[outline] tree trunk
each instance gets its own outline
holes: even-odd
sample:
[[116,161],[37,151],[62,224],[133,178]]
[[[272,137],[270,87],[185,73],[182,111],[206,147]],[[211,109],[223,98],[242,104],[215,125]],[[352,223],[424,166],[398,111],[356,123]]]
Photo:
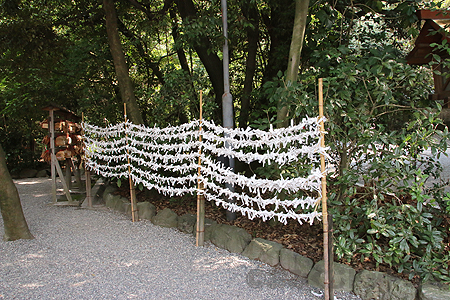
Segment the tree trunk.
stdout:
[[253,87],[253,79],[256,68],[257,48],[258,43],[259,39],[258,16],[258,12],[256,6],[253,4],[249,4],[248,14],[245,7],[240,7],[244,15],[254,26],[254,28],[248,27],[247,32],[248,42],[247,49],[246,70],[245,75],[243,91],[241,101],[241,107],[239,119],[239,127],[246,128],[248,122],[250,107],[251,94]]
[[126,27],[124,23],[119,20],[118,21],[118,29],[123,35],[129,39],[132,45],[134,45],[140,56],[145,62],[146,67],[151,69],[153,73],[161,84],[164,84],[164,75],[160,69],[159,63],[152,62],[148,54],[147,54],[141,41],[132,31],[127,28]]
[[279,0],[275,1],[269,1],[270,7],[270,11],[260,11],[261,18],[267,29],[267,33],[270,38],[270,48],[267,55],[267,62],[264,68],[262,83],[263,84],[268,81],[272,81],[274,77],[277,77],[278,72],[286,70],[287,67],[290,43],[292,36],[293,24],[295,20],[294,10],[295,12],[295,3],[291,0]]
[[[191,73],[187,59],[183,47],[178,47],[174,50],[176,50],[177,54],[181,67],[185,72],[185,73],[189,75],[189,82],[192,88],[192,93],[191,97],[193,97],[192,101],[197,101],[198,97],[196,93],[194,84],[192,80]],[[173,22],[172,25],[172,36],[176,44],[180,39],[176,13],[174,9],[170,9],[169,12]],[[179,118],[181,123],[187,123],[189,120],[186,113],[184,109],[179,105],[178,109],[179,111]]]
[[[262,79],[260,86],[264,86],[265,83],[273,80],[277,77],[279,72],[282,72],[287,69],[290,41],[292,37],[292,32],[294,20],[295,2],[291,0],[278,0],[276,1],[268,1],[270,9],[268,10],[260,10],[261,19],[267,29],[267,33],[270,39],[270,47],[266,56],[262,58],[264,62],[264,69]],[[265,95],[259,95],[254,106],[259,107],[265,107],[272,106],[269,100],[269,97]],[[269,119],[273,116],[270,114]]]
[[[288,64],[286,76],[286,83],[287,87],[291,86],[297,80],[301,54],[307,21],[309,2],[309,0],[296,0],[295,17],[293,30],[290,48]],[[279,107],[277,115],[278,127],[286,127],[288,124],[288,117],[289,109],[287,105]]]
[[119,85],[121,97],[126,104],[128,117],[132,123],[139,124],[143,123],[142,115],[135,98],[133,84],[130,77],[129,78],[128,68],[122,48],[118,31],[118,26],[116,12],[113,0],[103,0],[103,6],[105,13],[107,35],[111,53],[113,58],[117,78]]
[[17,189],[13,182],[6,165],[6,159],[5,154],[0,143],[0,208],[4,225],[4,234],[3,239],[6,241],[12,241],[20,239],[33,239],[34,237],[30,232],[24,216]]
[[[216,118],[220,120],[222,115],[222,96],[224,92],[223,77],[223,69],[222,62],[218,56],[209,50],[213,48],[207,37],[203,37],[198,41],[196,41],[193,47],[203,64],[207,72],[213,87],[215,96],[215,100],[218,107],[214,114]],[[190,0],[176,0],[178,11],[183,20],[190,19],[195,19],[197,16],[197,12],[194,3]]]
[[[177,22],[177,16],[175,10],[170,8],[169,13],[172,20],[172,36],[174,40],[175,44],[180,40],[178,23]],[[191,70],[190,70],[186,56],[182,47],[178,47],[174,50],[176,50],[179,61],[182,68],[187,74],[191,75]]]

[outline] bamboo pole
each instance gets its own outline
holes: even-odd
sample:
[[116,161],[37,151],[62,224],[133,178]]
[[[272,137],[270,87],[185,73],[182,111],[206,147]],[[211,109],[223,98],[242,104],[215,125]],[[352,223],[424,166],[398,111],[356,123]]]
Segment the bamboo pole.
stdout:
[[[92,208],[92,199],[91,180],[91,174],[89,168],[86,164],[86,146],[84,142],[84,130],[82,131],[83,143],[83,150],[84,148],[83,154],[83,158],[85,169],[85,173],[86,183],[85,181],[86,187],[86,194],[87,206],[90,208]],[[84,124],[84,113],[82,113],[82,121]]]
[[[329,243],[329,237],[328,239],[329,231],[327,203],[326,176],[323,176],[321,181],[322,193],[322,208],[323,230],[323,239],[324,261],[324,299],[329,300],[335,297],[331,294],[330,296],[330,271],[329,264],[330,266]],[[323,78],[319,78],[319,118],[323,120],[320,121],[320,127],[321,147],[325,147],[325,139],[324,141],[325,131],[323,119],[324,114],[323,103]],[[326,171],[325,166],[325,158],[323,154],[321,154],[321,171],[323,175]]]
[[[129,182],[130,190],[131,204],[132,218],[132,222],[135,222],[139,220],[137,213],[137,204],[135,190],[134,184],[131,175],[131,169],[130,164],[129,151],[127,147],[127,160],[128,164]],[[125,122],[127,122],[127,118],[126,103],[124,103],[124,114]],[[128,148],[128,138],[127,138],[126,138],[126,142]],[[126,136],[127,137],[127,133],[126,132]]]
[[[196,246],[204,246],[204,234],[205,212],[205,200],[203,194],[197,193],[197,215],[196,238]],[[198,190],[203,190],[204,188],[203,183],[200,179],[201,173],[201,148],[199,149],[198,168]],[[200,132],[199,139],[200,144],[202,141],[202,104],[203,106],[202,99],[202,91],[200,91],[200,123],[199,132]]]

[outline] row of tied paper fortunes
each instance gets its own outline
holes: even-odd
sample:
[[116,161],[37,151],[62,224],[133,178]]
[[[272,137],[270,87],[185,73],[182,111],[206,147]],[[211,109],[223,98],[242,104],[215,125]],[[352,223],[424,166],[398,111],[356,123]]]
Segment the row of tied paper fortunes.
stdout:
[[[326,154],[327,148],[320,147],[320,118],[305,118],[299,125],[265,131],[254,129],[227,129],[207,121],[201,121],[203,131],[199,132],[200,120],[181,125],[162,128],[137,125],[127,122],[103,128],[83,123],[86,152],[86,165],[100,175],[106,177],[118,178],[130,176],[135,184],[141,184],[149,189],[154,188],[165,195],[178,196],[188,193],[202,193],[208,201],[212,201],[228,210],[239,212],[252,219],[256,217],[266,220],[275,218],[284,223],[291,218],[301,222],[305,221],[311,223],[322,215],[316,211],[302,213],[298,210],[311,209],[321,197],[321,179],[323,175],[318,167],[312,169],[307,178],[282,178],[275,180],[263,179],[236,174],[211,157],[232,157],[247,163],[255,161],[264,164],[275,163],[279,166],[296,162],[302,156],[308,157],[312,163],[317,164],[319,160],[319,154]],[[282,200],[272,194],[283,191],[293,194],[303,189],[315,195],[286,200]],[[243,192],[238,193],[222,187],[227,184],[241,188]],[[203,190],[197,190],[197,180],[201,180],[204,186]],[[201,176],[197,175],[199,156],[202,162],[200,166]],[[167,176],[167,172],[176,172],[177,176]],[[264,197],[267,192],[273,196]],[[201,133],[203,140],[198,141]]]

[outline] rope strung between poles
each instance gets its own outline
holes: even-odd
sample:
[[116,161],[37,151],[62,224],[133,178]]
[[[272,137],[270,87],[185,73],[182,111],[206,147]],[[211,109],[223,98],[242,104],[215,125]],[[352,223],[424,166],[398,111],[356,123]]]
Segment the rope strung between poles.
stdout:
[[[197,193],[203,195],[207,201],[212,201],[228,210],[242,213],[250,218],[261,218],[265,221],[274,218],[286,224],[287,219],[295,219],[300,223],[307,222],[312,224],[315,219],[320,219],[321,213],[313,209],[322,196],[321,181],[324,173],[320,168],[320,155],[327,155],[327,147],[322,146],[320,125],[324,117],[303,118],[299,124],[284,128],[265,131],[256,129],[230,129],[219,126],[210,121],[198,120],[178,126],[171,126],[163,128],[143,126],[125,122],[100,128],[83,122],[84,136],[86,147],[86,165],[101,176],[113,178],[131,178],[135,185],[140,184],[149,189],[154,188],[161,193],[172,196]],[[263,178],[250,177],[234,173],[218,161],[217,157],[232,157],[248,164],[254,162],[267,166],[271,164],[288,167],[294,163],[302,163],[299,167],[306,171],[304,176],[286,175],[274,180]],[[233,204],[223,200],[224,196],[237,200]],[[225,188],[226,183],[235,186],[235,192]],[[197,187],[198,182],[202,182],[203,190]],[[281,193],[292,197],[277,197]],[[199,158],[203,164],[198,164]]]

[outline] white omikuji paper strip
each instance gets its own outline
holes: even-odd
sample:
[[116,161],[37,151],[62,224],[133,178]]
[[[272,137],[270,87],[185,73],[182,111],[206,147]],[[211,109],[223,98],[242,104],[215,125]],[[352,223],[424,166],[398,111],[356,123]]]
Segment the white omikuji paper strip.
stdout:
[[[118,178],[130,176],[135,184],[141,184],[149,189],[154,188],[165,195],[176,196],[195,193],[203,194],[207,200],[212,201],[228,210],[241,213],[251,219],[260,218],[264,221],[275,218],[284,223],[291,219],[312,224],[315,219],[320,219],[321,213],[316,211],[301,213],[297,210],[312,209],[321,197],[321,180],[323,175],[318,166],[306,166],[312,170],[306,178],[281,178],[276,180],[264,179],[236,174],[213,157],[233,157],[247,164],[256,161],[264,165],[274,163],[281,166],[298,161],[302,157],[307,157],[312,164],[318,164],[321,154],[327,155],[328,148],[320,147],[320,118],[304,118],[299,124],[284,128],[265,131],[254,129],[227,129],[207,121],[195,121],[178,126],[171,126],[163,128],[135,125],[129,122],[112,125],[103,128],[83,123],[86,160],[86,165],[101,176]],[[300,191],[316,195],[283,200],[274,195],[281,193],[294,194]],[[238,193],[224,188],[227,183],[244,191]],[[204,190],[197,190],[198,179],[204,183]],[[201,176],[197,176],[199,157],[202,163],[200,167]],[[199,142],[200,134],[204,140]],[[198,131],[201,124],[203,131]],[[263,196],[268,193],[273,196]]]

